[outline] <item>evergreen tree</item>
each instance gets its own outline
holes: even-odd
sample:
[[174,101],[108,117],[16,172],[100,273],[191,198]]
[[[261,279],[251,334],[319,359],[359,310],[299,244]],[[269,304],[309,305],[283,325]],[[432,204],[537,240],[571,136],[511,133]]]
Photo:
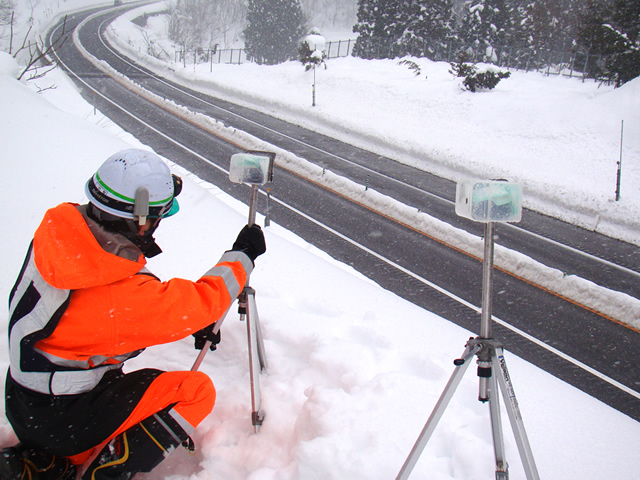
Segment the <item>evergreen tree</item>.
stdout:
[[580,51],[584,51],[586,56],[584,60],[580,57],[580,63],[584,65],[585,74],[592,78],[597,78],[602,76],[602,69],[598,62],[588,60],[595,58],[593,55],[602,55],[606,52],[604,31],[601,27],[606,23],[610,15],[610,11],[603,6],[601,0],[588,0],[578,11],[578,24],[574,31],[574,38],[577,46]]
[[476,59],[490,61],[495,58],[495,49],[500,48],[508,43],[508,34],[513,31],[512,20],[509,15],[510,11],[505,0],[471,0],[467,5],[467,10],[462,22],[461,31],[461,37],[467,47],[473,50]]
[[452,0],[358,0],[358,23],[353,27],[353,31],[359,34],[353,54],[363,58],[393,58],[408,55],[422,55],[431,56],[439,50],[444,50],[454,36],[454,21]]
[[525,47],[527,43],[527,34],[524,26],[526,17],[527,5],[528,4],[527,0],[514,0],[505,3],[506,15],[508,19],[504,27],[503,47],[508,47],[511,49],[521,49]]
[[640,75],[640,2],[636,0],[615,0],[611,22],[603,25],[605,39],[608,43],[607,47],[609,55],[607,59],[605,77],[618,87]]
[[640,40],[640,2],[637,0],[614,0],[613,5],[611,22],[613,28],[620,32],[624,35],[630,44],[637,44],[638,40]]
[[297,50],[301,39],[307,30],[305,18],[299,0],[249,0],[247,6],[247,25],[243,32],[247,57],[261,64],[275,64],[297,58]]
[[410,7],[409,1],[401,0],[358,0],[357,22],[352,31],[359,34],[354,46],[353,55],[362,58],[393,58],[403,31],[402,25],[409,23]]
[[305,67],[305,71],[311,70],[313,68],[322,66],[326,70],[326,60],[327,56],[326,51],[326,39],[320,33],[319,29],[314,27],[309,34],[301,43],[298,50],[299,60]]
[[604,65],[597,71],[590,71],[591,74],[620,86],[628,81],[640,76],[640,2],[636,0],[615,0],[610,4],[606,2],[591,0],[581,11],[581,24],[577,32],[577,43],[593,55],[602,55],[605,60]]
[[455,20],[452,0],[422,0],[419,5],[413,21],[408,25],[403,34],[403,42],[407,47],[408,53],[415,54],[415,45],[424,45],[424,49],[421,54],[434,60],[440,60],[439,53],[448,50],[455,39],[457,39],[455,32]]
[[531,0],[526,7],[523,22],[523,28],[526,39],[526,46],[530,47],[534,53],[543,50],[564,51],[570,46],[574,38],[574,18],[578,15],[574,4],[575,0]]

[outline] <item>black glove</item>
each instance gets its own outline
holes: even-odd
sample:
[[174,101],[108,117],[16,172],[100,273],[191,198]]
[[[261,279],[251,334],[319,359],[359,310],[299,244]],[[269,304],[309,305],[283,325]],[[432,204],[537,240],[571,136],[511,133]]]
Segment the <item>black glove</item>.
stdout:
[[255,259],[266,251],[266,247],[264,235],[259,225],[255,224],[251,226],[246,225],[240,232],[232,247],[232,251],[241,251],[247,254],[252,261],[255,261]]
[[217,346],[221,340],[221,332],[219,329],[217,333],[213,333],[214,324],[208,326],[191,335],[195,338],[194,346],[195,344],[195,349],[199,350],[203,349],[207,340],[211,341],[210,350],[212,351],[216,350]]

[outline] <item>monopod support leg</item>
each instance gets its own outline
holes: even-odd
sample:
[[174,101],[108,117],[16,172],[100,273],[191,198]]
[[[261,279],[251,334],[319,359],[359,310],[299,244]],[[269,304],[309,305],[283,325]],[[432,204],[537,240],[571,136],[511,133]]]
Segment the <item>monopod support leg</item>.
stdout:
[[[252,421],[256,434],[264,420],[265,414],[261,407],[261,393],[259,381],[259,376],[262,371],[266,370],[267,366],[267,362],[259,319],[255,302],[255,290],[247,285],[243,291],[244,306],[246,318],[249,356],[250,381],[251,385]],[[240,308],[244,307],[241,301]]]
[[426,446],[437,425],[460,382],[465,372],[470,364],[469,360],[474,357],[477,352],[481,348],[480,345],[468,342],[461,358],[454,360],[455,369],[437,403],[405,462],[395,480],[406,480],[410,475],[422,452]]

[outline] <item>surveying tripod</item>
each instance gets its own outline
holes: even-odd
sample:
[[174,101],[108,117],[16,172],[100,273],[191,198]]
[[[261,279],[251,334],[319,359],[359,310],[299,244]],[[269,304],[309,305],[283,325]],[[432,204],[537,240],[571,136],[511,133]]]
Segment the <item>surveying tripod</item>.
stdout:
[[[259,374],[267,369],[267,361],[259,318],[255,301],[255,290],[249,284],[249,277],[247,277],[246,285],[238,296],[238,312],[240,316],[240,321],[246,321],[249,358],[249,366],[251,393],[252,423],[257,434],[265,416],[264,412],[261,408],[261,394],[259,380]],[[249,227],[255,224],[258,185],[252,184],[251,189],[250,206],[248,223]],[[208,339],[190,370],[197,371],[212,343]],[[214,324],[213,333],[218,333],[226,315]]]
[[[501,390],[527,480],[539,480],[539,477],[507,367],[502,345],[491,337],[494,236],[494,222],[485,223],[481,325],[481,331],[479,336],[468,341],[462,356],[454,361],[455,369],[419,437],[395,480],[407,480],[436,427],[469,365],[472,358],[477,357],[479,383],[479,402],[489,402],[496,470],[495,476],[496,480],[509,480],[508,467],[505,456],[498,390],[498,385]],[[501,373],[496,378],[495,372]]]

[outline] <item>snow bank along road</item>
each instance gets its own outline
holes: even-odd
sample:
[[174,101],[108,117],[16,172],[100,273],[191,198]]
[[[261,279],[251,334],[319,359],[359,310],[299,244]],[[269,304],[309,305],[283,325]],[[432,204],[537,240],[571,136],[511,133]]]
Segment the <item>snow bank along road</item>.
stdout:
[[[381,285],[475,332],[480,294],[480,261],[459,251],[461,243],[477,243],[477,238],[461,229],[472,230],[478,226],[454,217],[452,203],[454,186],[449,182],[401,165],[238,106],[182,88],[147,73],[118,55],[96,34],[113,16],[93,16],[74,34],[75,44],[93,64],[85,62],[69,41],[58,55],[85,95],[117,123],[172,160],[182,162],[193,173],[246,201],[246,190],[228,182],[226,168],[229,156],[241,149],[253,148],[277,150],[280,161],[273,190],[273,219],[376,280]],[[635,390],[640,383],[636,370],[639,333],[608,320],[603,316],[505,273],[496,272],[496,291],[501,295],[495,309],[496,335],[511,350],[639,420],[640,394]],[[566,271],[603,271],[609,268],[618,273],[610,278],[629,277],[616,288],[637,282],[637,270],[616,267],[615,258],[598,260],[574,247],[568,249],[558,246],[558,238],[549,245],[539,232],[532,236],[520,228],[506,227],[500,232],[500,243],[511,242],[513,248],[533,246],[540,254],[561,249],[550,257],[565,261]],[[576,246],[587,233],[526,211],[527,224],[534,230],[564,228],[558,236]],[[440,241],[426,236],[415,227],[415,204],[444,220],[426,219],[423,213],[419,221],[431,229],[445,231]],[[367,158],[367,198],[363,195],[362,166],[356,163]],[[85,15],[75,15],[67,24],[74,27]],[[396,179],[404,177],[416,180],[412,185]],[[374,204],[384,215],[372,212]],[[449,247],[445,241],[452,240],[456,248]],[[226,127],[212,118],[238,128]],[[317,167],[301,158],[319,163]],[[348,195],[359,203],[345,200]],[[175,104],[162,99],[175,98]],[[446,221],[460,228],[453,230]]]

